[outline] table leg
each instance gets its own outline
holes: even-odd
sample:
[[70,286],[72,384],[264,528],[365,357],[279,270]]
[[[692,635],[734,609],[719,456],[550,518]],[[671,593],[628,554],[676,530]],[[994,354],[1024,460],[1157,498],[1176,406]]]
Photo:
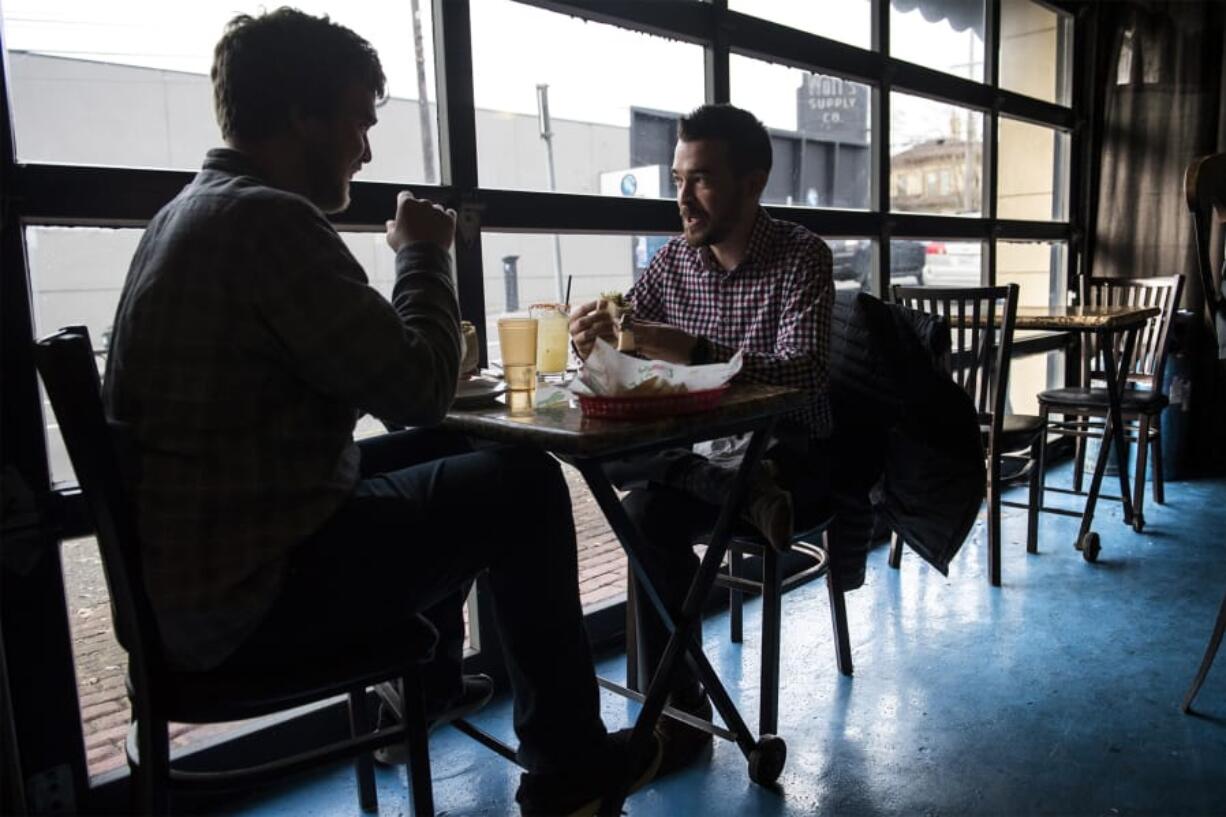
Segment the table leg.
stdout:
[[[641,546],[638,534],[617,498],[599,462],[583,460],[575,462],[624,549],[637,583],[637,592],[645,595],[658,612],[671,635],[660,663],[649,681],[646,698],[631,737],[630,752],[642,752],[665,705],[669,684],[678,660],[684,656],[690,661],[723,718],[736,736],[738,745],[748,758],[758,748],[758,744],[703,653],[696,637],[696,627],[704,601],[711,588],[728,547],[731,533],[748,490],[750,473],[760,460],[768,439],[771,425],[754,432],[742,463],[733,482],[728,500],[723,505],[703,559],[687,593],[679,618],[675,622],[646,572],[639,557]],[[605,809],[620,809],[621,803],[605,802]]]
[[[1133,509],[1127,464],[1128,452],[1125,428],[1122,419],[1121,403],[1124,389],[1127,383],[1127,372],[1131,362],[1137,329],[1126,331],[1124,345],[1118,365],[1114,358],[1114,344],[1110,342],[1102,344],[1104,352],[1104,373],[1106,381],[1110,419],[1108,427],[1104,428],[1103,446],[1111,445],[1115,450],[1124,524],[1133,525]],[[1109,438],[1107,433],[1109,428],[1112,433]]]

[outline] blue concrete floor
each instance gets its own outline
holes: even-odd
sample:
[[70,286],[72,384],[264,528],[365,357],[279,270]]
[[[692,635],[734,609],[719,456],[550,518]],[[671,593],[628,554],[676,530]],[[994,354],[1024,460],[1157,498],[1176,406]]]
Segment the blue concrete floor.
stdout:
[[[856,676],[846,679],[836,673],[825,588],[817,582],[785,596],[780,731],[790,754],[777,791],[750,784],[737,747],[721,742],[708,762],[652,784],[626,801],[630,815],[1018,815],[1226,815],[1226,654],[1222,655],[1198,699],[1199,716],[1183,716],[1177,707],[1201,658],[1226,584],[1226,480],[1169,483],[1165,507],[1146,502],[1147,530],[1137,535],[1121,523],[1118,503],[1099,507],[1103,552],[1097,565],[1089,565],[1071,548],[1078,520],[1044,514],[1038,556],[1024,553],[1025,512],[1006,512],[1002,589],[986,585],[983,524],[979,524],[944,578],[908,551],[900,572],[889,569],[884,548],[870,554],[866,584],[847,598]],[[453,730],[441,730],[431,741],[436,804],[441,815],[513,815],[518,770]],[[351,766],[347,765],[236,805],[230,814],[247,816],[359,814]],[[705,650],[751,723],[756,723],[759,605],[749,603],[744,646],[728,643],[726,614],[708,620]],[[380,815],[408,814],[403,771],[379,769]],[[481,714],[478,725],[510,740],[510,701],[503,697]],[[629,724],[638,708],[604,692],[604,716],[611,729]],[[611,678],[622,675],[622,662],[608,659],[599,669]],[[1067,466],[1054,479],[1066,484]]]

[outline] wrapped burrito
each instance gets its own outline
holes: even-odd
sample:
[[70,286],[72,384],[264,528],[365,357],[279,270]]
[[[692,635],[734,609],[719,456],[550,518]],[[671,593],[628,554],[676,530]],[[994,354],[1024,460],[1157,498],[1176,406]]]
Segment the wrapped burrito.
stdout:
[[632,322],[633,314],[633,309],[620,292],[612,291],[602,293],[597,305],[598,309],[606,311],[612,320],[617,338],[617,350],[623,352],[635,352],[635,341],[633,332],[629,327],[628,322]]

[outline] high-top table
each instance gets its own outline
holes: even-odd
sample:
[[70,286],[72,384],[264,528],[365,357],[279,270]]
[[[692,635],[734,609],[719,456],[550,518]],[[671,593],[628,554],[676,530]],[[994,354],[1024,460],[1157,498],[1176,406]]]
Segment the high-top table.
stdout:
[[[777,780],[786,760],[786,743],[775,735],[753,735],[702,650],[695,634],[703,603],[715,581],[748,488],[749,475],[760,460],[776,419],[802,405],[802,392],[772,386],[738,385],[729,388],[718,408],[700,413],[646,420],[610,420],[584,416],[575,402],[542,408],[527,416],[511,416],[504,405],[471,410],[451,410],[442,424],[448,429],[491,441],[531,446],[546,450],[579,470],[626,554],[640,593],[645,593],[672,634],[660,664],[650,682],[631,739],[630,751],[643,752],[665,705],[671,675],[679,660],[689,660],[729,730],[670,710],[669,714],[736,743],[747,757],[751,779],[766,786]],[[729,500],[722,506],[718,520],[678,618],[674,621],[642,565],[640,554],[645,545],[619,501],[602,465],[614,459],[746,432],[753,435],[735,479]],[[621,801],[604,803],[603,813],[618,813]],[[602,685],[637,698],[631,691],[602,680]]]
[[[1157,306],[1110,305],[1073,307],[1018,307],[1014,329],[1074,332],[1097,338],[1097,346],[1103,353],[1108,412],[1084,509],[1080,514],[1081,524],[1075,544],[1088,561],[1095,561],[1101,546],[1099,536],[1091,528],[1110,449],[1115,449],[1124,523],[1139,528],[1142,520],[1134,514],[1127,465],[1127,443],[1121,408],[1137,337],[1147,321],[1161,313]],[[1041,497],[1039,511],[1078,515],[1063,509],[1042,507]],[[1120,356],[1116,360],[1117,345]]]

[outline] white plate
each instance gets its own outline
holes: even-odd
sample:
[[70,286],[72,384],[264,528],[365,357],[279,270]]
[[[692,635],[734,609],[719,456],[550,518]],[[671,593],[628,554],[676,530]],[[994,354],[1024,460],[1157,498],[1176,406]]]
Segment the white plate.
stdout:
[[483,407],[495,404],[499,396],[505,391],[506,387],[504,381],[497,381],[480,378],[466,379],[458,383],[456,394],[452,407],[460,410]]

